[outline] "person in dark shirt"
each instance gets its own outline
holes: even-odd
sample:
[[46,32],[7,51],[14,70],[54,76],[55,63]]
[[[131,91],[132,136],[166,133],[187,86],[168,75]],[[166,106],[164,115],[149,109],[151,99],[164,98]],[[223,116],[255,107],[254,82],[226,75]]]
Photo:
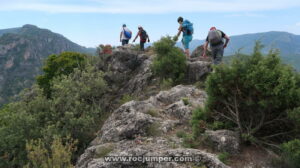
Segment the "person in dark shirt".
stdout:
[[140,47],[141,51],[144,51],[144,45],[147,41],[150,42],[150,39],[147,33],[143,28],[142,26],[139,26],[138,29],[139,30],[136,36],[133,41],[134,43],[135,41],[138,37],[139,35],[140,39]]
[[[204,50],[203,57],[207,57],[206,53],[208,46],[208,44],[210,44],[211,52],[212,52],[213,64],[220,64],[222,61],[224,50],[227,46],[230,40],[230,39],[223,31],[215,29],[217,28],[215,27],[211,27],[211,28],[206,39],[205,45],[204,46]],[[223,39],[225,39],[225,45]]]

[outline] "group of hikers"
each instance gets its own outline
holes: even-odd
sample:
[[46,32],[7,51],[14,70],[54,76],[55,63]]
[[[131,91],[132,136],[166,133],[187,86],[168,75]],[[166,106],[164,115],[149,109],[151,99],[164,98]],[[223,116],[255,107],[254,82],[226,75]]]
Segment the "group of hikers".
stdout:
[[[222,61],[224,50],[227,46],[230,40],[230,38],[222,31],[215,28],[217,27],[211,27],[207,36],[204,46],[203,57],[207,58],[207,57],[206,53],[208,49],[208,45],[210,45],[211,52],[213,60],[213,64],[220,64]],[[182,42],[187,58],[190,58],[190,49],[189,45],[190,43],[193,39],[193,32],[194,34],[193,24],[189,20],[181,18],[180,16],[177,20],[180,26],[179,26],[177,35],[173,38],[177,40],[181,34],[182,33],[183,34],[181,42]],[[144,46],[147,41],[150,42],[150,40],[149,36],[142,26],[138,26],[138,32],[133,41],[134,42],[139,36],[140,38],[140,48],[143,52],[144,50]],[[129,41],[132,37],[132,32],[126,27],[125,23],[122,28],[122,30],[120,34],[120,42],[121,42],[123,46],[129,43]],[[224,41],[225,38],[225,43]]]

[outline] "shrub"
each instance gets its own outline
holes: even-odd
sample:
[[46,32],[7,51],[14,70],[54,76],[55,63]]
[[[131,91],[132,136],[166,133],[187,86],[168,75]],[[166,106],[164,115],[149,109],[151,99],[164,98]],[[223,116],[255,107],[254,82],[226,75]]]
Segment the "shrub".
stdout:
[[42,69],[43,69],[44,74],[37,77],[37,83],[43,90],[45,95],[49,98],[51,97],[51,89],[52,83],[51,83],[54,78],[63,75],[68,75],[72,73],[75,68],[82,68],[84,67],[85,55],[79,53],[71,52],[64,52],[59,55],[50,55],[47,59]]
[[35,86],[24,93],[18,102],[13,103],[0,110],[0,167],[21,167],[27,164],[26,142],[37,139],[41,139],[45,144],[51,144],[53,135],[57,135],[65,139],[69,134],[72,139],[78,140],[76,146],[77,150],[73,154],[73,158],[83,151],[94,137],[95,132],[100,129],[103,122],[108,115],[101,109],[104,101],[102,97],[108,87],[103,79],[103,73],[92,66],[86,65],[84,70],[77,69],[73,70],[74,72],[68,75],[62,75],[52,80],[52,98],[48,99],[44,96],[43,92],[39,87]]
[[222,122],[232,122],[238,129],[241,134],[250,137],[255,137],[257,143],[274,146],[274,142],[282,142],[295,132],[295,124],[290,121],[287,117],[287,111],[299,106],[299,88],[297,79],[294,72],[289,66],[283,65],[277,53],[272,51],[265,57],[260,53],[261,44],[257,43],[253,55],[243,59],[234,59],[231,64],[227,65],[223,64],[215,67],[215,72],[210,75],[206,82],[206,89],[208,96],[206,107],[206,111],[215,119]]
[[28,154],[29,163],[24,167],[27,168],[31,168],[29,167],[38,168],[61,167],[68,168],[72,168],[73,166],[71,162],[72,154],[76,149],[75,145],[77,141],[75,141],[70,138],[66,138],[68,139],[64,140],[58,137],[55,137],[52,143],[51,142],[50,150],[48,150],[47,145],[41,139],[28,141],[26,145],[26,149]]
[[202,133],[204,132],[207,126],[206,122],[208,119],[208,115],[205,110],[200,107],[199,107],[194,110],[193,110],[192,114],[192,118],[191,122],[193,134],[196,138],[197,137]]
[[170,78],[166,79],[163,79],[161,82],[160,86],[161,90],[166,90],[171,89],[174,84],[173,80]]
[[161,38],[161,40],[155,43],[154,44],[154,50],[157,55],[154,60],[153,62],[152,69],[154,73],[163,79],[171,78],[173,81],[177,83],[183,80],[186,70],[186,58],[180,48],[175,47],[176,42],[171,39],[172,38],[168,36],[166,37]]
[[281,147],[283,151],[283,155],[284,159],[286,159],[289,165],[294,166],[294,167],[299,168],[300,166],[300,141],[299,139],[295,139],[295,140],[290,141],[283,144],[282,145]]
[[135,99],[131,96],[132,95],[126,94],[124,95],[123,95],[120,101],[121,106],[122,105]]
[[186,133],[184,131],[180,130],[181,131],[177,131],[176,134],[177,137],[182,138],[186,137]]
[[160,124],[157,122],[155,122],[153,123],[147,127],[146,132],[147,135],[150,136],[156,137],[161,135],[162,133],[162,131],[158,128],[160,128]]
[[219,154],[218,155],[218,159],[224,163],[224,164],[228,164],[229,163],[229,159],[228,161],[230,154],[226,152],[224,152]]
[[154,109],[151,109],[147,111],[147,114],[151,115],[153,117],[158,117],[159,115],[158,111]]
[[186,106],[190,104],[189,99],[185,97],[186,98],[182,98],[182,100],[184,104],[185,106],[186,104]]

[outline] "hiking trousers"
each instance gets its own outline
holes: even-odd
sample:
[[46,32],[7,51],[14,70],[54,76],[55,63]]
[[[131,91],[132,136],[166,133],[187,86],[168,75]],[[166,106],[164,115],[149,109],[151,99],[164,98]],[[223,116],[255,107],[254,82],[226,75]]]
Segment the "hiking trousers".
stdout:
[[222,60],[224,53],[224,49],[223,44],[220,45],[211,47],[212,51],[213,64],[217,65],[221,63],[222,61]]
[[140,50],[143,51],[144,51],[144,44],[146,43],[141,41],[140,44]]

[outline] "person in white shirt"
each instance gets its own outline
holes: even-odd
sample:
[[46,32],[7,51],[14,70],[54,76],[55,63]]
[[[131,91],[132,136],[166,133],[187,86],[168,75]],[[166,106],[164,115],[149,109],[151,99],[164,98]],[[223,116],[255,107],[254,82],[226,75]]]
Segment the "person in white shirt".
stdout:
[[123,46],[129,43],[130,38],[131,40],[132,32],[126,27],[126,23],[125,25],[124,23],[120,34],[120,42],[122,43],[122,47]]

